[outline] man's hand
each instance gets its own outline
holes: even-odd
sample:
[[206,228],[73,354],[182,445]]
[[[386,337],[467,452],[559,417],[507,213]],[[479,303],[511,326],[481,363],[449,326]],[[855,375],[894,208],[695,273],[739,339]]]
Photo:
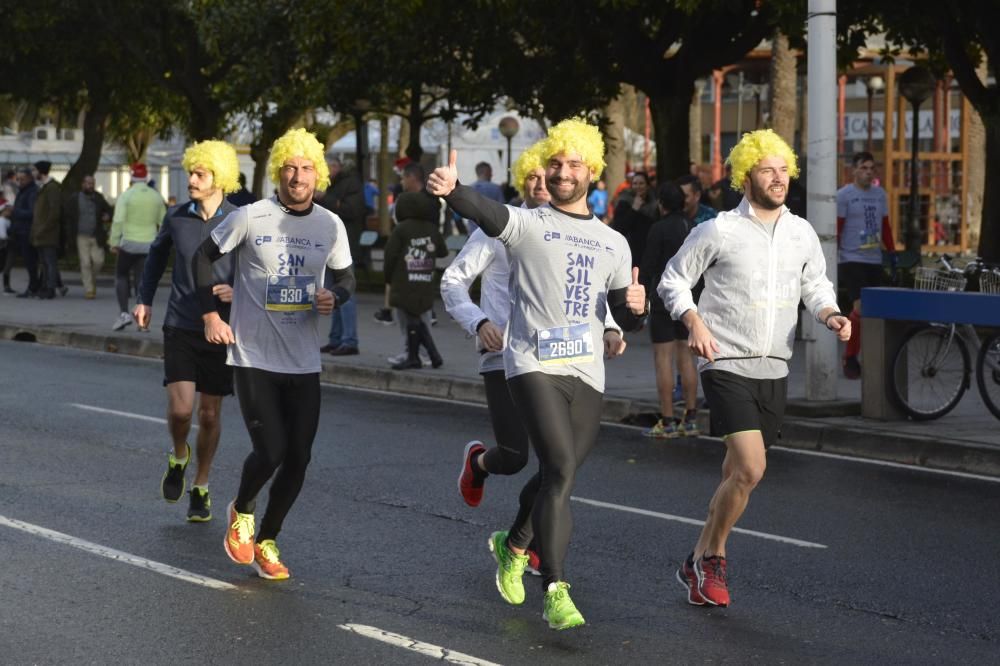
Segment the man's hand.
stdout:
[[477,335],[484,349],[491,352],[498,352],[503,350],[503,331],[491,321],[487,320],[478,329]]
[[705,358],[710,362],[714,362],[714,354],[720,351],[719,345],[699,315],[693,310],[688,310],[682,317],[683,322],[689,331],[688,346],[695,355]]
[[151,318],[151,309],[149,306],[141,304],[137,304],[132,313],[137,325],[141,329],[147,329],[149,326]]
[[610,359],[623,354],[627,346],[627,343],[619,332],[614,330],[608,330],[603,334],[604,352],[605,358]]
[[328,315],[332,313],[335,303],[335,296],[333,292],[321,287],[316,290],[316,308],[318,313],[322,315]]
[[212,292],[222,303],[231,303],[233,298],[233,290],[231,286],[227,284],[218,284],[213,286]]
[[428,178],[426,186],[427,191],[433,195],[443,197],[451,193],[456,187],[458,178],[457,169],[457,151],[453,149],[450,153],[448,165],[446,166],[437,167]]
[[235,344],[235,337],[229,325],[221,319],[217,312],[211,312],[203,316],[205,331],[205,337],[208,342],[215,344]]
[[640,210],[645,203],[645,201],[643,197],[637,194],[633,198],[632,206],[633,210],[637,211]]
[[117,255],[119,251],[119,246],[111,246],[109,251],[113,254]]
[[632,273],[632,282],[628,287],[626,291],[626,305],[634,315],[640,316],[646,313],[646,304],[647,304],[645,287],[639,283],[639,269],[633,266]]
[[842,315],[829,316],[826,322],[826,327],[835,332],[839,341],[845,342],[850,339],[852,327],[851,321],[846,317]]

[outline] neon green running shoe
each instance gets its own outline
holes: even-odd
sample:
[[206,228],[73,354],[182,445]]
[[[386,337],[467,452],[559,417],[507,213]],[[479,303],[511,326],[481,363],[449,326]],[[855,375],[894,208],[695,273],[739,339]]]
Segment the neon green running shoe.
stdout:
[[570,584],[563,582],[550,583],[544,597],[544,605],[543,618],[547,621],[550,628],[557,630],[564,630],[585,624],[585,620],[574,604],[568,593]]
[[497,588],[504,600],[513,605],[519,605],[523,603],[525,598],[525,593],[522,580],[529,558],[527,554],[519,555],[513,552],[507,545],[508,531],[497,531],[492,534],[488,542],[489,548],[497,564],[496,583]]

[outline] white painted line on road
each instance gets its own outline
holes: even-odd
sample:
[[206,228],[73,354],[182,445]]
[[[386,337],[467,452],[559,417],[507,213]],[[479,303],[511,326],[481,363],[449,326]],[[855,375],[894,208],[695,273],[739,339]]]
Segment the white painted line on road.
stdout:
[[398,634],[386,631],[372,626],[357,624],[340,624],[338,628],[372,639],[419,653],[432,658],[455,664],[474,666],[499,666],[498,664],[432,644],[426,643]]
[[0,515],[0,526],[5,526],[60,543],[94,554],[187,582],[218,590],[237,590],[234,585],[187,571],[182,569],[109,548],[56,531]]
[[841,454],[835,454],[826,452],[777,446],[773,446],[771,449],[795,454],[862,463],[879,466],[891,467],[911,471],[916,471],[991,482],[1000,484],[1000,477],[996,477],[956,471],[931,468],[921,466],[874,459],[862,458]]
[[[572,496],[571,500],[598,507],[673,521],[698,526],[704,526],[704,521],[632,507]],[[827,549],[827,545],[777,535],[734,527],[731,532],[738,533],[806,548]]]
[[[167,424],[167,420],[162,418],[148,416],[140,414],[109,409],[95,406],[76,403],[69,403],[70,406],[83,410],[123,417],[163,424]],[[189,427],[193,429],[198,428],[198,424],[193,424]]]
[[[890,467],[910,471],[986,481],[1000,484],[1000,477],[996,477],[928,467],[854,456],[843,454],[836,454],[819,451],[779,446],[772,446],[770,450],[779,450],[784,452],[802,455],[826,458],[878,466]],[[639,431],[646,428],[625,424],[602,422],[602,426],[607,426]],[[698,439],[723,443],[723,438],[710,436],[701,434]]]

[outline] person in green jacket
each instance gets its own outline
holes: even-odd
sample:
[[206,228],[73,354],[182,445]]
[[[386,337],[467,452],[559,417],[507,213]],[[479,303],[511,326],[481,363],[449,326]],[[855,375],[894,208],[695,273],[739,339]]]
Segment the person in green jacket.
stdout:
[[37,297],[43,299],[51,299],[55,297],[56,291],[62,285],[57,262],[60,242],[61,222],[61,184],[49,176],[51,162],[43,160],[35,163],[34,167],[38,174],[39,190],[34,208],[30,239],[31,243],[37,250],[43,267],[43,282]]
[[399,221],[389,238],[384,251],[384,271],[386,283],[390,285],[390,305],[397,309],[397,316],[406,321],[407,358],[391,366],[394,370],[422,368],[419,352],[421,344],[426,349],[434,369],[444,364],[426,324],[420,316],[432,308],[436,292],[433,280],[436,258],[447,256],[448,252],[444,239],[438,229],[439,199],[424,192],[402,193],[396,201],[396,216]]
[[129,299],[134,286],[138,287],[150,246],[166,213],[166,206],[162,196],[147,184],[148,174],[146,164],[134,163],[131,167],[132,185],[119,198],[116,203],[109,240],[110,250],[117,257],[115,273],[115,286],[120,313],[111,330],[120,330],[134,322],[129,310]]

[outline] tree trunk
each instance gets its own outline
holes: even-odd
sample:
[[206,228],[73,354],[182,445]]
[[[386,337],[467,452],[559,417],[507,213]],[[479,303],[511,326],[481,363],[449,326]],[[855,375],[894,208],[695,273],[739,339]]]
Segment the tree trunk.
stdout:
[[422,84],[418,84],[411,89],[410,98],[410,106],[407,118],[409,125],[409,140],[406,149],[406,156],[415,162],[419,162],[424,151],[423,150],[420,143],[420,137],[421,129],[425,119],[421,107],[421,98]]
[[252,181],[252,191],[255,197],[259,198],[265,198],[264,187],[265,180],[268,176],[267,171],[267,163],[269,155],[269,143],[265,143],[264,136],[261,139],[251,144],[250,153],[254,163],[254,169]]
[[389,154],[389,126],[388,117],[384,116],[380,120],[380,146],[379,155],[378,186],[379,190],[378,202],[379,235],[387,238],[392,230],[391,218],[389,213],[388,196],[393,163]]
[[777,30],[773,35],[769,99],[769,124],[790,146],[794,146],[796,117],[796,89],[797,75],[795,54],[789,47],[788,37]]
[[403,158],[406,154],[406,147],[408,146],[410,138],[410,127],[409,122],[406,117],[401,116],[397,144],[396,158]]
[[703,89],[703,85],[696,85],[689,109],[689,153],[691,160],[700,165],[703,159],[703,144],[701,96]]
[[625,178],[626,166],[626,156],[624,140],[625,110],[623,100],[624,86],[620,86],[621,93],[607,104],[604,111],[607,121],[603,129],[606,151],[605,155],[606,167],[604,173],[604,179],[609,193],[613,193],[615,189]]
[[1000,112],[995,112],[981,116],[985,132],[986,155],[985,184],[983,202],[981,231],[979,240],[978,253],[984,260],[990,263],[1000,264]]
[[[975,108],[971,106],[966,129],[968,149],[967,161],[964,167],[968,175],[967,194],[964,204],[969,248],[975,248],[979,246],[983,214],[983,205],[985,178],[986,146],[985,131],[982,120]],[[977,69],[980,80],[985,82],[988,74],[985,57]]]
[[83,176],[95,174],[98,168],[106,132],[107,120],[109,115],[107,106],[103,101],[104,97],[95,96],[93,104],[85,111],[83,123],[83,140],[80,154],[70,169],[62,184],[64,195],[79,191]]
[[681,82],[673,81],[674,85],[669,89],[648,92],[656,142],[656,151],[657,181],[664,182],[690,173],[689,142],[689,108],[694,89],[693,81]]

